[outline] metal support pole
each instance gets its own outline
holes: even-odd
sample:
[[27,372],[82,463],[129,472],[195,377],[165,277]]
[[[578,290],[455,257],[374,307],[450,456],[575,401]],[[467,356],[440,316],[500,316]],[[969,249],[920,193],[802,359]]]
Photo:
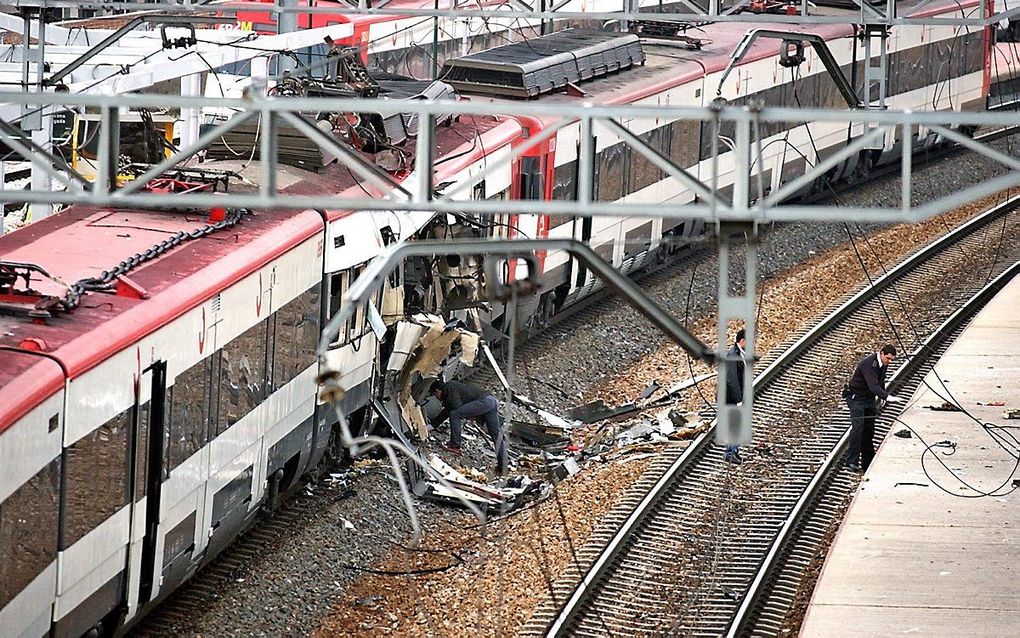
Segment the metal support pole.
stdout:
[[266,95],[268,91],[269,73],[269,58],[265,56],[260,56],[251,59],[250,65],[251,76],[252,80],[251,85],[251,90],[254,94],[262,96]]
[[[432,79],[438,78],[439,71],[438,60],[439,19],[436,15],[432,20],[433,24],[432,25],[433,30],[431,48],[431,72],[429,77]],[[435,8],[438,12],[439,6],[439,0],[435,0],[434,5]]]
[[422,115],[419,120],[414,171],[417,177],[417,196],[422,201],[428,201],[432,199],[433,192],[435,148],[434,139],[436,120],[435,115]]
[[[717,351],[718,375],[716,442],[723,445],[746,445],[752,441],[753,387],[753,366],[755,358],[755,301],[758,258],[758,240],[756,226],[750,223],[724,223],[720,225],[719,236],[718,346]],[[727,390],[728,368],[734,359],[726,355],[730,342],[729,323],[734,320],[742,321],[746,340],[744,357],[743,394],[741,405],[735,405],[727,403]],[[730,281],[733,247],[744,246],[744,269],[742,287],[740,281]],[[731,294],[731,290],[742,288],[742,294]]]
[[752,149],[750,127],[750,120],[744,119],[736,122],[734,146],[733,210],[739,214],[747,211],[750,191],[750,177]]
[[[25,119],[22,123],[23,130],[30,131],[32,142],[42,149],[49,151],[52,143],[52,116],[47,114],[50,108],[33,108],[32,112]],[[36,67],[35,90],[41,91],[43,82],[45,46],[45,11],[38,11],[38,47],[32,52]],[[31,189],[36,190],[52,190],[52,184],[49,174],[33,163],[31,178]],[[30,207],[30,218],[34,221],[47,217],[53,213],[53,205],[46,203],[32,203]],[[26,31],[30,22],[26,19]]]
[[[189,107],[181,109],[182,126],[179,147],[191,146],[199,138],[201,121],[200,108]],[[181,80],[181,95],[185,97],[202,96],[202,77],[200,73],[185,76]]]
[[[0,202],[0,236],[3,236],[5,232],[5,222],[6,206]],[[5,182],[6,178],[5,173],[5,163],[0,160],[0,193],[5,189]]]
[[586,115],[580,120],[579,133],[579,154],[577,184],[577,196],[578,204],[581,208],[593,202],[595,155],[595,143],[592,119]]
[[260,137],[258,141],[262,177],[260,187],[260,193],[264,196],[270,196],[276,193],[277,189],[276,170],[276,162],[271,160],[276,155],[277,117],[273,112],[264,108],[259,115]]
[[[279,34],[298,32],[299,29],[298,24],[298,13],[292,11],[277,13],[278,29]],[[296,60],[288,56],[282,55],[278,57],[278,67],[277,72],[281,74],[287,71],[294,72],[297,68]],[[286,8],[293,9],[298,6],[298,0],[276,0],[281,8]]]
[[[23,10],[22,16],[23,22],[22,63],[21,76],[22,90],[29,91],[29,66],[32,53],[31,50],[31,20],[27,10]],[[29,104],[23,104],[21,110],[21,128],[24,130],[31,130],[26,125],[25,118],[27,118],[34,107]]]
[[116,189],[116,182],[119,169],[120,131],[118,106],[104,106],[100,108],[99,135],[97,158],[98,170],[93,192],[100,194],[106,194]]
[[[42,127],[31,132],[31,139],[34,144],[44,149],[50,149],[52,142],[51,129],[53,117],[48,115],[42,119]],[[49,174],[33,163],[31,174],[31,189],[41,191],[52,190],[52,180]],[[54,209],[53,204],[43,203],[32,203],[29,208],[32,221],[37,221],[51,215]]]
[[[887,89],[886,82],[888,67],[888,52],[887,48],[888,30],[885,26],[866,25],[863,29],[864,51],[864,90],[863,103],[865,108],[881,110],[886,109]],[[874,47],[876,37],[878,46],[878,66],[873,66],[872,59],[875,54]],[[873,89],[877,89],[877,99],[873,99],[874,93]]]

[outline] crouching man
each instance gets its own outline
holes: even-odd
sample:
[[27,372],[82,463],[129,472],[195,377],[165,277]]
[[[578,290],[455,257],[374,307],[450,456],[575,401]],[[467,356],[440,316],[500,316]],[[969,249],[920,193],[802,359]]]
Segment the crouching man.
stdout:
[[494,443],[497,457],[497,472],[504,473],[508,469],[505,435],[502,431],[499,413],[499,403],[495,396],[480,387],[467,383],[455,381],[444,382],[437,379],[430,387],[430,393],[442,403],[443,409],[435,419],[435,423],[442,423],[448,416],[450,424],[450,442],[443,448],[458,455],[462,454],[462,420],[472,419],[485,426]]

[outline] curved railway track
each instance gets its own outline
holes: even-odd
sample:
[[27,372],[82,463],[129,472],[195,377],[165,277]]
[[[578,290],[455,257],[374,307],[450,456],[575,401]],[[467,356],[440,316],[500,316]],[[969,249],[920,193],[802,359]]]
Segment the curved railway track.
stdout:
[[[538,610],[523,632],[586,636],[672,634],[697,635],[777,635],[800,588],[801,576],[818,551],[819,543],[837,521],[858,477],[838,464],[849,417],[839,407],[839,389],[856,360],[880,340],[899,342],[910,363],[900,365],[893,389],[910,394],[939,350],[926,343],[931,334],[944,335],[955,328],[941,324],[994,277],[1019,258],[1020,198],[1015,198],[964,225],[914,255],[861,291],[792,343],[781,356],[764,367],[755,378],[755,447],[747,449],[749,461],[737,468],[724,462],[710,430],[668,465],[646,493],[633,496],[628,506],[634,510],[611,532],[592,542],[605,544],[601,552],[587,552],[591,567],[572,591],[559,582],[552,603]],[[879,422],[887,429],[891,416],[885,412]],[[795,511],[814,515],[802,520],[791,516]],[[795,533],[781,543],[780,531]],[[801,500],[810,487],[813,498]]]

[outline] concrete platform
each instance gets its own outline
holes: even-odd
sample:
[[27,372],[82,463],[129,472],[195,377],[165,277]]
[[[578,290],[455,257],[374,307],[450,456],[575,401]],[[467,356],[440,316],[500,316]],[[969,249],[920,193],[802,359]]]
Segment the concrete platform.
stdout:
[[[940,405],[951,396],[980,420],[1012,429],[1001,430],[1006,439],[1020,439],[1020,420],[1003,419],[1004,408],[1020,409],[1020,277],[1009,284],[974,320],[918,389],[901,418],[929,444],[948,440],[956,443],[956,453],[943,457],[946,447],[933,450],[959,478],[955,478],[930,452],[922,461],[923,444],[916,438],[899,438],[891,435],[904,427],[894,423],[857,492],[827,558],[801,629],[801,636],[1020,636],[1020,491],[1006,495],[973,498],[977,493],[961,484],[960,478],[979,490],[1001,494],[1010,490],[1012,478],[1020,478],[1017,459],[997,444],[981,426],[962,412],[935,412],[923,406]],[[1003,400],[1006,407],[978,405]],[[1012,443],[1014,451],[1020,450],[1020,443]]]

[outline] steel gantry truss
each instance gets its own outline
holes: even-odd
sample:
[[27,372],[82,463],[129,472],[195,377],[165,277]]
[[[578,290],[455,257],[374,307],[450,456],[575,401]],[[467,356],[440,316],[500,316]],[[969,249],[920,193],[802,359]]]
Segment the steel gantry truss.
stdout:
[[[157,95],[76,95],[45,93],[0,92],[0,104],[87,109],[99,113],[100,137],[96,161],[101,174],[93,185],[53,167],[59,160],[20,142],[13,127],[0,128],[0,137],[54,178],[69,184],[66,192],[47,189],[0,191],[0,202],[18,202],[161,208],[215,207],[222,204],[222,195],[202,192],[183,193],[170,198],[142,191],[147,180],[188,161],[240,124],[257,119],[267,132],[259,138],[262,179],[257,193],[231,193],[231,205],[269,210],[297,208],[461,212],[492,215],[511,212],[554,215],[631,216],[700,219],[712,224],[720,222],[831,221],[834,211],[828,206],[784,202],[791,196],[890,134],[908,140],[919,128],[936,133],[1004,165],[1008,172],[921,205],[912,203],[913,156],[905,152],[899,161],[901,177],[900,204],[895,207],[841,206],[838,218],[858,222],[916,222],[1020,184],[1020,160],[963,134],[959,129],[1015,126],[1016,112],[932,112],[839,110],[733,106],[702,107],[575,104],[411,100],[367,100],[355,98],[267,97],[253,91],[247,98],[229,99]],[[417,116],[419,123],[417,147],[431,148],[440,116],[533,117],[550,124],[513,150],[508,159],[487,162],[486,172],[498,169],[555,135],[563,126],[579,125],[578,199],[569,201],[459,199],[465,184],[448,191],[435,178],[434,153],[416,153],[412,178],[399,182],[340,141],[316,128],[306,114],[322,112]],[[235,110],[234,117],[214,127],[133,182],[118,186],[115,176],[119,150],[115,125],[122,110],[161,109],[197,110],[214,107]],[[608,129],[696,196],[690,203],[648,203],[598,200],[592,178],[595,168],[594,132]],[[287,194],[275,189],[275,176],[280,165],[273,133],[278,124],[291,126],[368,182],[390,194],[388,198]],[[774,191],[753,197],[762,186],[762,139],[755,133],[771,123],[786,123],[792,129],[807,122],[826,122],[862,132],[850,143]],[[710,161],[702,162],[700,177],[632,134],[622,122],[642,119],[708,122],[715,130],[728,125],[735,131],[733,144],[721,148],[715,134]],[[715,187],[724,173],[733,185],[733,199],[722,197]]]
[[[991,25],[1020,15],[1020,6],[1011,8],[1005,2],[983,3],[969,14],[951,17],[931,17],[923,14],[936,0],[921,0],[905,9],[895,0],[880,2],[853,0],[857,8],[853,13],[819,11],[807,0],[797,0],[792,3],[799,10],[793,14],[757,14],[741,13],[751,0],[619,0],[619,10],[587,11],[582,9],[580,0],[563,0],[541,3],[534,0],[506,0],[498,11],[500,17],[534,20],[569,20],[630,21],[651,19],[675,22],[721,21],[805,24],[842,24],[852,22],[863,25],[896,25],[947,24],[977,28]],[[171,13],[266,11],[277,15],[326,13],[333,14],[407,16],[411,17],[492,18],[495,12],[476,2],[453,3],[451,7],[438,7],[430,0],[415,8],[390,6],[390,1],[351,0],[350,6],[310,7],[296,6],[286,0],[276,0],[272,3],[214,0],[9,0],[3,5],[12,9],[68,8],[104,11],[159,11]]]

